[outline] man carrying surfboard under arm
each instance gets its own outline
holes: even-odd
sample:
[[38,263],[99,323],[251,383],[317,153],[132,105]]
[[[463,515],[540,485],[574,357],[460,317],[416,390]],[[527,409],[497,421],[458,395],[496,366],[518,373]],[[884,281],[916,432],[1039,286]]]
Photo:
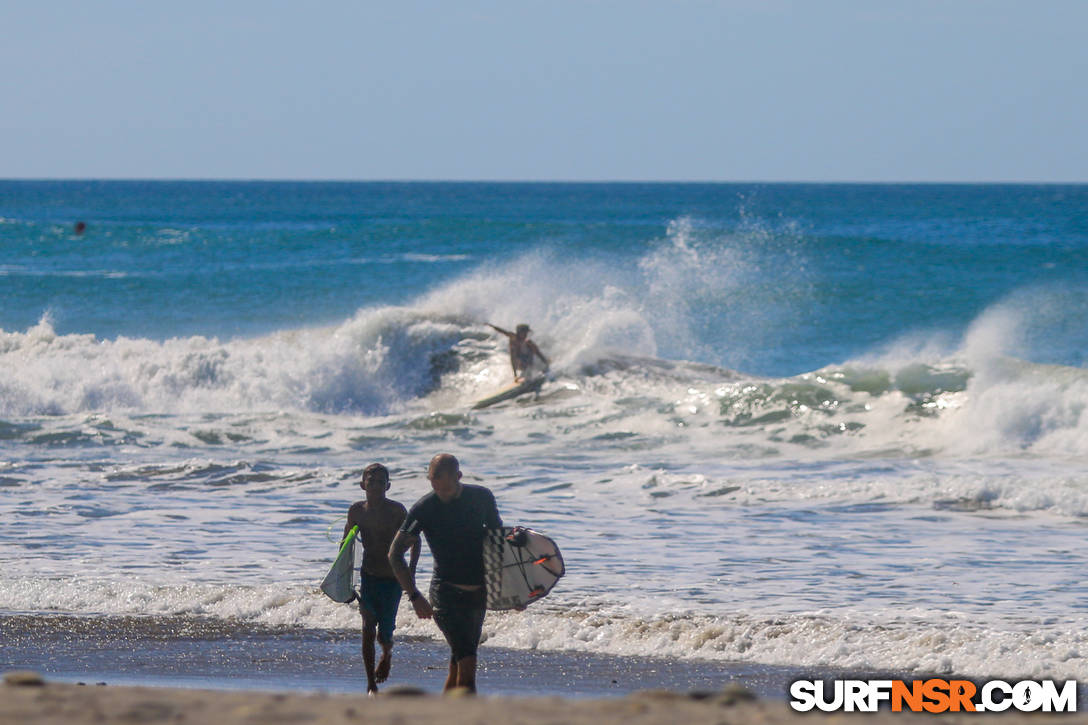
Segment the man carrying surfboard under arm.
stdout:
[[[387,498],[386,493],[390,485],[388,469],[380,463],[373,463],[364,469],[360,485],[366,493],[366,500],[356,502],[350,507],[343,538],[357,525],[363,548],[359,609],[362,619],[362,652],[368,684],[368,694],[378,693],[378,683],[384,682],[390,675],[393,633],[402,590],[388,559],[388,553],[391,543],[407,514],[405,507],[400,503]],[[410,571],[415,572],[420,552],[418,540],[412,548],[410,559]],[[375,634],[384,652],[380,661],[375,667]]]
[[516,382],[523,381],[530,373],[537,356],[544,364],[545,373],[551,365],[534,342],[528,338],[530,330],[529,325],[524,323],[517,325],[516,332],[510,332],[490,323],[486,323],[498,332],[507,336],[509,340],[509,347],[510,359]]
[[[486,609],[485,573],[483,557],[483,543],[487,530],[502,526],[493,494],[486,487],[462,483],[458,460],[451,454],[438,454],[431,460],[427,474],[433,490],[413,505],[393,541],[389,551],[389,559],[395,574],[420,619],[434,618],[450,647],[451,654],[444,692],[459,687],[475,693],[477,653]],[[434,567],[428,600],[416,587],[414,570],[404,564],[404,554],[411,546],[418,546],[420,533],[426,538],[432,554]]]

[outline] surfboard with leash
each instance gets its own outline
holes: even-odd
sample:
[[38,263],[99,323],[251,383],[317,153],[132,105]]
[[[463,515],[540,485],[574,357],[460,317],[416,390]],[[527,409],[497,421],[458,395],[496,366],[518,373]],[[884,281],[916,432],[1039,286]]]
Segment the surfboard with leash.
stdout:
[[487,608],[493,610],[521,609],[547,595],[565,573],[565,565],[559,548],[551,538],[539,532],[523,527],[504,527],[489,530],[484,541],[485,582],[487,593]]
[[362,546],[358,539],[358,525],[352,527],[344,541],[332,566],[320,584],[320,588],[323,593],[335,602],[346,603],[353,601],[357,597],[358,575],[360,562],[357,555],[361,554]]

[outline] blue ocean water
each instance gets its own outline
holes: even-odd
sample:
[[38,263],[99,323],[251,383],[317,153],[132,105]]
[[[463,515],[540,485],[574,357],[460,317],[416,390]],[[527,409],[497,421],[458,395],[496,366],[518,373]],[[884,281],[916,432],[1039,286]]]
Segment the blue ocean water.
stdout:
[[[539,275],[556,275],[554,293],[569,292],[566,267],[608,272],[579,282],[588,295],[610,283],[641,296],[670,284],[665,300],[679,317],[648,320],[657,336],[674,343],[679,325],[698,342],[664,355],[771,375],[797,374],[849,359],[910,332],[961,334],[984,310],[1018,292],[1040,289],[1059,307],[1078,302],[1088,273],[1083,254],[1088,243],[1088,188],[1078,186],[542,184],[113,182],[0,182],[0,238],[4,251],[2,329],[26,330],[48,312],[57,332],[163,339],[181,335],[233,337],[342,321],[364,306],[403,305],[476,271],[516,266],[543,288]],[[1045,323],[1066,333],[1037,340],[1035,360],[1083,366],[1086,344],[1075,314]],[[71,228],[78,219],[90,224],[79,238]]]
[[[524,614],[489,617],[488,639],[505,647],[732,660],[766,664],[1088,678],[1083,534],[1088,507],[1088,185],[577,184],[5,181],[0,184],[0,541],[0,611],[202,616],[301,627],[354,628],[355,615],[322,599],[315,586],[336,548],[324,536],[355,497],[361,468],[378,459],[394,469],[394,495],[409,504],[428,488],[422,472],[434,452],[457,453],[469,478],[493,487],[508,523],[533,523],[561,541],[570,574],[550,597]],[[477,412],[471,404],[511,381],[504,346],[485,322],[510,327],[524,321],[554,364],[541,393]],[[400,626],[409,634],[435,635],[405,611]]]

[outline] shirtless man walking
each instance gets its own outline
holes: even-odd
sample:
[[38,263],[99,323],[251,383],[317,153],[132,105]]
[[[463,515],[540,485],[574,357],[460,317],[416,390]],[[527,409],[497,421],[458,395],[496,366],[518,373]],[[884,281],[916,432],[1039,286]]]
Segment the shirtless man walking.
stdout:
[[[395,622],[402,591],[388,559],[389,548],[407,513],[404,505],[385,497],[390,484],[388,470],[381,463],[374,463],[364,469],[360,485],[366,493],[366,499],[355,503],[350,507],[344,533],[345,539],[353,526],[358,526],[364,551],[361,575],[359,610],[362,617],[362,654],[366,671],[368,694],[377,694],[379,684],[389,679]],[[420,552],[420,544],[416,542],[410,555],[410,568],[414,575]],[[383,652],[380,662],[375,666],[375,638],[381,645]]]
[[522,382],[530,372],[537,356],[544,364],[544,371],[551,365],[534,342],[528,338],[530,330],[529,325],[524,323],[517,325],[516,332],[511,332],[490,323],[486,323],[498,332],[507,336],[509,340],[509,347],[510,359],[515,377],[515,382]]

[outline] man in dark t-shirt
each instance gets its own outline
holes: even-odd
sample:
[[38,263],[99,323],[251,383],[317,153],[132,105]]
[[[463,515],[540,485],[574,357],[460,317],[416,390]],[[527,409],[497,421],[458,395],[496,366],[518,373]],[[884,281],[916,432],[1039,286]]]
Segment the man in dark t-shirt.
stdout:
[[[395,574],[419,618],[433,618],[450,646],[451,656],[444,691],[461,686],[474,693],[477,653],[486,607],[486,591],[484,584],[483,543],[488,529],[502,526],[493,494],[485,487],[462,483],[458,460],[450,454],[439,454],[430,461],[428,476],[433,490],[412,506],[390,547],[389,558]],[[426,539],[435,563],[428,600],[416,589],[414,573],[404,562],[404,553],[418,541],[421,533]]]

